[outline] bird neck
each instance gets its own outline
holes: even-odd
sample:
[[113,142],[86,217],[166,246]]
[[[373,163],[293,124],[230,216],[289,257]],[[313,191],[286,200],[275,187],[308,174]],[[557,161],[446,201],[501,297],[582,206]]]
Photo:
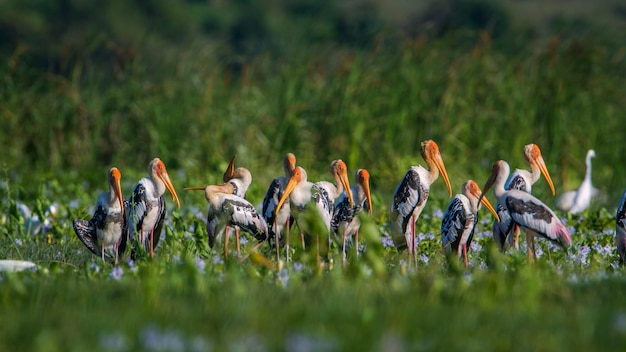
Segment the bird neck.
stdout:
[[585,180],[591,180],[592,165],[591,161],[591,157],[589,154],[586,159],[586,169]]

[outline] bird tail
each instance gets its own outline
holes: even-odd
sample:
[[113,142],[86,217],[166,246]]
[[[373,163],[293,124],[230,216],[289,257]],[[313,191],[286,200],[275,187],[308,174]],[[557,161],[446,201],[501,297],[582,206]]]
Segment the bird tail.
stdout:
[[566,226],[559,221],[558,222],[558,227],[556,232],[557,236],[557,242],[564,248],[568,248],[571,244],[571,236]]

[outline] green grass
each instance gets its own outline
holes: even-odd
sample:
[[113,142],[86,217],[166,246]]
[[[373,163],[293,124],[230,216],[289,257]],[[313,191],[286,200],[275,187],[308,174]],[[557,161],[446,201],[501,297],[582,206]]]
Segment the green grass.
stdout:
[[[37,272],[0,273],[0,350],[48,351],[223,350],[621,350],[626,338],[626,305],[621,297],[626,285],[613,245],[615,207],[624,187],[622,112],[626,111],[623,33],[618,3],[591,11],[578,2],[559,17],[552,1],[536,8],[533,2],[512,2],[500,7],[491,1],[450,1],[469,10],[465,13],[425,4],[351,2],[338,7],[326,2],[148,2],[144,5],[114,0],[102,7],[87,3],[7,2],[0,5],[0,125],[2,175],[0,185],[0,258],[34,260]],[[583,177],[585,150],[595,148],[593,183],[604,193],[583,216],[563,216],[573,231],[573,244],[568,253],[539,241],[544,254],[535,265],[528,265],[524,250],[498,254],[489,235],[491,215],[483,211],[469,271],[454,262],[449,265],[441,252],[438,210],[445,209],[449,200],[443,182],[437,180],[418,224],[420,236],[418,265],[380,241],[388,229],[388,208],[394,188],[411,165],[424,164],[419,155],[420,141],[433,138],[439,145],[455,194],[470,177],[483,185],[495,159],[507,159],[513,168],[527,168],[522,153],[524,144],[538,143],[559,193],[577,187]],[[312,180],[329,179],[328,164],[341,157],[351,170],[366,168],[371,172],[374,214],[361,231],[368,250],[344,266],[335,245],[328,251],[329,263],[320,268],[314,254],[296,249],[283,271],[275,271],[273,252],[267,248],[242,262],[208,249],[204,224],[206,202],[199,192],[183,192],[182,187],[218,183],[231,155],[238,154],[237,164],[251,170],[254,179],[247,198],[259,205],[271,179],[282,173],[281,158],[285,152],[293,152]],[[121,169],[123,193],[127,196],[154,156],[162,157],[180,197],[182,209],[169,209],[165,240],[154,259],[114,268],[91,255],[72,232],[71,219],[90,217],[96,196],[106,188],[105,173],[112,165]],[[60,208],[46,234],[28,234],[16,202],[26,203],[40,219],[53,202]],[[539,181],[532,192],[549,205],[556,204],[544,181]],[[476,24],[472,10],[498,14],[494,19]],[[433,23],[419,17],[430,10]]]

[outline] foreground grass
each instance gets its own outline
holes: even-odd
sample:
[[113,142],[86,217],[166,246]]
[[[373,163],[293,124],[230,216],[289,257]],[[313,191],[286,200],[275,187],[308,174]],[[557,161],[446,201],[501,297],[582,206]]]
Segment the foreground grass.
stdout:
[[[28,234],[22,228],[26,220],[11,205],[5,209],[0,244],[0,257],[33,260],[39,265],[36,272],[0,273],[0,315],[6,323],[0,331],[0,350],[68,351],[97,350],[117,351],[252,350],[430,350],[435,349],[496,350],[620,350],[626,337],[626,303],[619,294],[626,289],[626,283],[613,246],[614,218],[604,210],[566,219],[574,234],[574,244],[567,253],[540,240],[539,262],[529,266],[523,249],[503,255],[494,249],[489,232],[491,219],[483,213],[471,254],[471,267],[467,272],[456,262],[447,263],[441,252],[439,239],[440,213],[434,200],[418,223],[419,258],[417,267],[403,254],[384,244],[385,218],[364,219],[363,238],[368,250],[358,258],[351,256],[345,268],[335,246],[330,249],[326,266],[319,267],[313,252],[294,251],[292,260],[279,272],[274,267],[273,251],[263,246],[260,253],[265,257],[224,258],[219,250],[208,250],[202,221],[190,206],[171,212],[166,228],[166,239],[154,259],[112,266],[89,254],[71,231],[70,218],[84,216],[83,209],[60,205],[59,214],[46,233]],[[248,254],[253,244],[247,242],[243,251]]]

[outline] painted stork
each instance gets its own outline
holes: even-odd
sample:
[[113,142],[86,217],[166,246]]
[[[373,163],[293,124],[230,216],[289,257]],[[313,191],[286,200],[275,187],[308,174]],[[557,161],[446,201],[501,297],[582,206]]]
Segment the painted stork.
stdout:
[[446,212],[443,217],[441,227],[443,247],[445,253],[449,255],[454,251],[458,257],[463,256],[465,267],[468,268],[467,249],[471,244],[478,218],[477,213],[480,207],[479,199],[482,204],[498,219],[498,215],[486,197],[482,197],[482,192],[474,180],[468,180],[462,187],[462,193],[454,196],[449,204]]
[[428,140],[421,143],[421,154],[429,169],[420,166],[412,166],[398,185],[395,191],[391,205],[391,233],[395,246],[400,250],[408,247],[409,255],[415,255],[415,223],[425,206],[429,194],[430,186],[438,177],[440,172],[449,191],[449,196],[452,197],[452,192],[449,179],[437,144],[433,140]]
[[620,261],[622,264],[626,264],[626,191],[624,191],[617,209],[616,220],[616,233],[615,237],[618,253],[620,257]]
[[97,200],[94,214],[90,220],[76,219],[73,220],[73,227],[77,236],[88,249],[97,256],[101,257],[104,262],[106,257],[106,259],[116,264],[118,263],[119,254],[124,252],[126,244],[125,228],[126,222],[124,216],[124,209],[125,205],[122,197],[121,184],[121,173],[117,168],[113,167],[108,172],[108,177],[109,191],[101,194]]
[[[555,195],[555,189],[546,165],[539,148],[536,144],[527,144],[524,149],[524,156],[530,167],[531,171],[516,169],[508,178],[504,186],[506,190],[514,189],[530,193],[532,189],[532,185],[539,179],[542,174],[546,180],[551,190],[553,195]],[[496,203],[496,207],[500,220],[493,223],[493,236],[500,249],[504,252],[507,240],[512,242],[514,247],[518,249],[518,242],[519,228],[511,219],[504,206],[500,203]]]
[[335,180],[335,184],[325,181],[321,181],[314,183],[314,190],[317,190],[312,196],[316,206],[325,223],[327,229],[331,230],[331,224],[335,201],[345,192],[347,196],[349,206],[354,207],[353,193],[349,184],[346,165],[341,159],[330,162],[330,172]]
[[[154,249],[158,244],[166,212],[165,200],[163,196],[166,189],[171,193],[172,199],[180,209],[180,204],[179,199],[171,182],[164,163],[159,158],[155,158],[150,163],[148,168],[149,176],[139,180],[133,189],[131,196],[128,201],[129,205],[126,214],[126,220],[128,227],[127,232],[128,240],[134,239],[138,241],[145,249],[149,253],[150,257],[154,257]],[[135,257],[135,250],[133,250],[132,256]]]
[[526,231],[526,235],[529,262],[536,258],[534,236],[537,234],[558,244],[564,248],[568,247],[571,243],[571,239],[570,234],[566,227],[559,219],[551,209],[542,202],[530,194],[519,190],[505,190],[504,184],[510,172],[510,168],[507,162],[501,160],[494,162],[492,172],[483,189],[483,193],[482,198],[486,194],[490,187],[494,185],[494,193],[499,203],[504,205],[510,216],[515,223]]
[[204,190],[209,205],[207,217],[207,223],[208,243],[211,248],[214,247],[216,238],[220,233],[224,232],[224,256],[228,257],[228,250],[229,228],[234,226],[235,230],[237,251],[238,256],[240,256],[240,229],[253,235],[259,243],[267,239],[268,233],[268,228],[266,222],[256,211],[253,205],[245,199],[234,194],[234,186],[230,183],[225,183],[221,185],[213,185],[205,187],[195,187],[185,188],[185,190]]
[[583,181],[577,190],[563,193],[557,200],[557,207],[562,210],[573,214],[577,214],[582,212],[589,207],[592,198],[598,193],[597,189],[593,187],[591,177],[592,167],[591,158],[596,156],[594,150],[588,150],[586,157],[586,173]]
[[341,234],[342,240],[342,250],[344,258],[346,257],[346,240],[354,235],[357,248],[357,256],[358,254],[358,245],[359,241],[358,234],[360,223],[357,215],[363,208],[372,215],[372,207],[369,180],[371,174],[365,169],[358,169],[355,174],[356,185],[351,186],[351,190],[354,197],[354,205],[351,206],[347,192],[342,193],[334,206],[333,214],[331,222],[331,228],[334,234]]
[[[295,155],[291,153],[287,153],[283,159],[283,165],[285,176],[278,177],[272,180],[264,198],[262,208],[262,213],[265,220],[268,225],[268,242],[272,245],[271,241],[276,240],[277,261],[278,261],[280,241],[282,240],[281,235],[283,228],[286,229],[287,237],[290,229],[291,217],[290,206],[289,202],[285,203],[279,211],[276,211],[278,203],[283,195],[285,187],[292,175],[293,171],[296,167],[296,159]],[[285,254],[288,258],[288,247]]]
[[252,180],[252,176],[249,170],[243,167],[239,167],[235,169],[234,164],[236,157],[236,155],[232,157],[232,158],[223,176],[223,183],[230,183],[233,187],[233,194],[244,199],[246,194],[247,190],[251,184]]
[[327,209],[332,209],[333,205],[326,190],[316,184],[312,183],[307,180],[307,173],[303,168],[298,166],[293,170],[292,175],[286,186],[282,196],[277,205],[276,212],[278,212],[288,198],[289,200],[291,212],[301,232],[301,237],[303,248],[306,248],[305,239],[305,233],[310,234],[307,224],[303,217],[307,210],[309,203],[314,202],[313,207],[324,223],[326,231],[330,232],[330,217],[327,213]]

